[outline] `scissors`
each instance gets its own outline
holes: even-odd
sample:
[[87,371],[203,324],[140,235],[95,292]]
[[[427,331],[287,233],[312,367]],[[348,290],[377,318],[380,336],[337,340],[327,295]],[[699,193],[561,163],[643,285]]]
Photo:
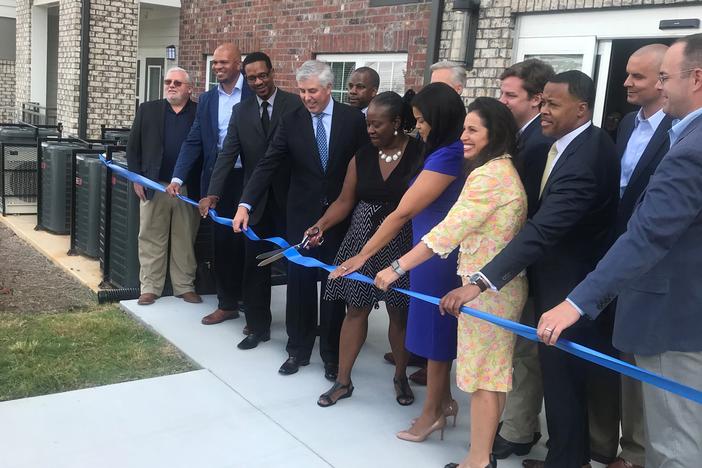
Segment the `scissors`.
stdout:
[[[299,250],[303,248],[307,248],[311,239],[315,237],[319,234],[320,230],[316,225],[307,232],[300,243],[286,248],[281,248],[260,254],[255,258],[258,260],[262,260],[258,264],[259,267],[267,265],[276,261],[283,257],[284,257],[286,250],[293,249]],[[320,246],[324,241],[323,237],[318,240]]]

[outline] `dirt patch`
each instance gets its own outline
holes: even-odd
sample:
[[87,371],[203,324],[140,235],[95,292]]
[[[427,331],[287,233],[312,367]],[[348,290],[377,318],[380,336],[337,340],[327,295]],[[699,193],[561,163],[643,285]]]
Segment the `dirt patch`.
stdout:
[[0,312],[28,313],[65,311],[96,304],[95,294],[21,239],[7,226],[0,224]]

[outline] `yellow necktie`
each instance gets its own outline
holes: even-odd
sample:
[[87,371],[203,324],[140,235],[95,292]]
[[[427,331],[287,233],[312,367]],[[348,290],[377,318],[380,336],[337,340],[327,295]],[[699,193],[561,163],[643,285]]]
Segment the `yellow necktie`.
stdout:
[[557,147],[555,142],[548,152],[547,159],[541,181],[540,188],[539,196],[541,197],[543,191],[550,174],[553,168],[553,163],[558,153]]

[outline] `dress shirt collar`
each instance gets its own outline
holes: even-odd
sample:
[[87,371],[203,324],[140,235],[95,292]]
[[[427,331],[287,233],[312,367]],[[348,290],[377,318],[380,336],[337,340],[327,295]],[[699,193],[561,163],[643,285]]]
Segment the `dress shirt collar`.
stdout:
[[528,126],[536,120],[540,115],[540,113],[537,113],[534,117],[525,124],[518,132],[518,136],[521,136]]
[[221,84],[218,84],[217,88],[218,90],[218,94],[221,96],[226,96],[230,97],[234,95],[237,90],[241,93],[243,85],[244,78],[242,73],[239,73],[239,76],[231,93],[226,93]]
[[[273,92],[269,98],[265,100],[269,103],[269,107],[271,108],[273,107],[275,98],[277,94],[277,88],[275,88]],[[264,100],[257,95],[256,96],[256,97],[258,104],[259,109],[264,101]]]
[[[325,116],[327,116],[331,117],[333,113],[334,99],[330,98],[329,102],[325,108],[322,112]],[[313,118],[318,114],[312,113],[310,113]]]
[[654,132],[655,132],[665,116],[665,114],[662,109],[660,109],[650,117],[646,119],[643,114],[643,110],[642,107],[636,115],[635,122],[635,128],[638,127],[639,123],[646,121],[650,124]]
[[573,140],[593,124],[590,120],[584,124],[562,137],[556,141],[557,153],[559,157],[563,152]]
[[366,107],[361,110],[361,111],[364,115],[365,116],[367,117],[368,107],[367,105]]
[[676,119],[673,123],[673,125],[669,131],[670,147],[672,147],[677,141],[680,136],[693,120],[695,120],[698,116],[702,115],[702,107],[693,111],[687,115],[682,119]]

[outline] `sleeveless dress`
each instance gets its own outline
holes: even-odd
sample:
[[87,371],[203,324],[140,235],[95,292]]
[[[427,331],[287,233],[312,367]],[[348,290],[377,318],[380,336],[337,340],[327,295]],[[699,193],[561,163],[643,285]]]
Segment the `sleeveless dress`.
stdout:
[[[395,210],[411,181],[418,173],[422,166],[421,158],[423,147],[422,142],[410,137],[400,162],[384,182],[380,169],[380,164],[387,164],[379,160],[378,149],[370,144],[363,147],[356,153],[357,184],[356,189],[357,204],[353,212],[350,226],[342,242],[334,262],[337,265],[358,254],[375,233],[388,214]],[[409,302],[408,296],[392,291],[384,292],[372,285],[343,278],[327,281],[324,299],[329,300],[343,300],[349,305],[359,308],[377,305],[378,301],[385,301],[387,305],[407,309]],[[383,269],[389,266],[391,262],[408,252],[412,247],[412,224],[408,222],[390,242],[368,260],[358,272],[372,278]],[[409,289],[409,280],[405,274],[394,286]]]
[[[406,338],[406,348],[413,353],[437,361],[450,361],[456,358],[457,344],[457,319],[448,314],[442,316],[437,306],[411,297],[408,318]],[[463,145],[459,140],[449,145],[438,149],[426,157],[422,170],[436,172],[457,177],[438,198],[412,219],[413,244],[421,242],[423,236],[444,219],[460,194],[465,180],[463,168]],[[456,267],[458,259],[458,251],[454,251],[444,259],[435,256],[410,271],[410,285],[412,290],[439,297],[460,286],[460,279],[456,274]]]

